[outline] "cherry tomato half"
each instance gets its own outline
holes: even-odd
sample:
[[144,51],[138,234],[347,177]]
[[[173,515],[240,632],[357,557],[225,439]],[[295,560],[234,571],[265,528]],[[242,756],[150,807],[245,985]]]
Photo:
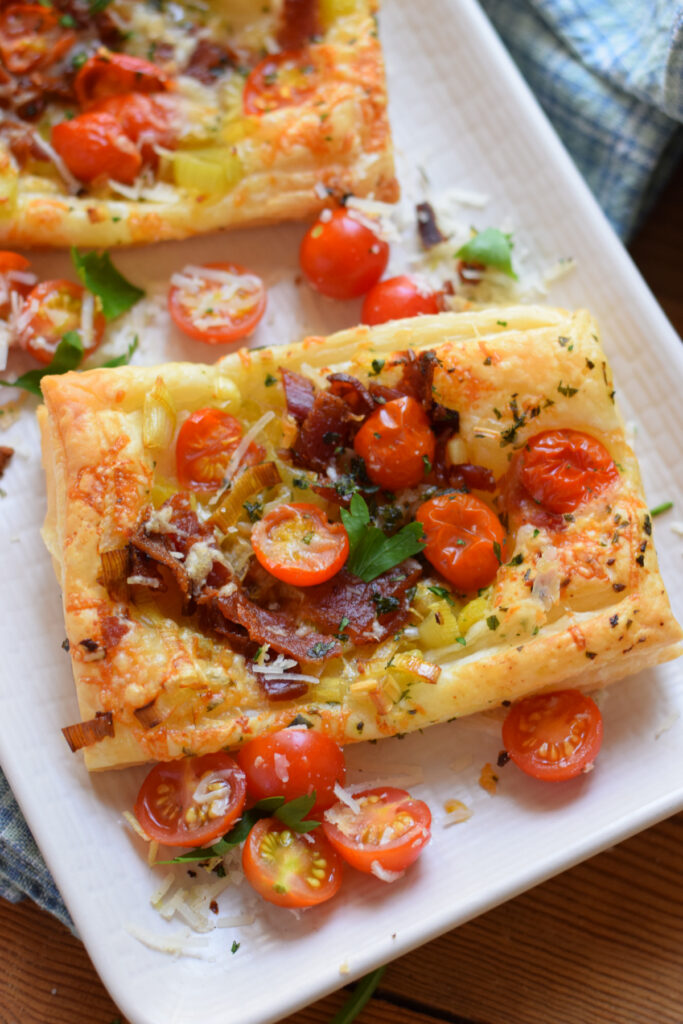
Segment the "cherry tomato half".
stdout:
[[326,210],[305,235],[300,246],[300,264],[304,274],[315,289],[329,297],[342,300],[358,297],[364,294],[378,281],[385,269],[389,256],[389,246],[364,224],[357,220],[343,208],[331,212]]
[[301,103],[310,97],[320,85],[321,75],[318,57],[305,49],[294,51],[283,51],[265,58],[250,73],[245,84],[243,96],[243,112],[248,115],[258,115]]
[[342,523],[331,523],[320,507],[307,503],[290,503],[278,506],[267,513],[252,529],[251,540],[257,559],[265,569],[278,579],[297,586],[307,586],[325,582],[335,575],[343,566],[348,556],[349,542],[346,530]]
[[210,345],[231,343],[249,335],[260,321],[266,309],[266,291],[262,279],[240,265],[229,263],[212,263],[201,267],[188,266],[178,275],[174,275],[169,293],[169,310],[176,325],[188,336]]
[[31,291],[32,285],[10,279],[13,272],[23,274],[30,271],[30,262],[20,254],[9,251],[0,251],[0,275],[3,279],[2,283],[5,287],[0,287],[0,291],[3,297],[0,301],[0,319],[8,316],[11,310],[11,295],[13,291],[25,296]]
[[525,698],[514,705],[504,721],[502,731],[503,743],[512,760],[527,774],[546,781],[562,781],[577,776],[593,763],[599,751],[603,736],[603,720],[599,709],[592,699],[578,690],[570,689]]
[[144,161],[154,167],[158,164],[158,156],[155,147],[173,148],[177,138],[175,97],[165,95],[149,95],[137,92],[107,97],[92,107],[92,111],[105,113],[115,117],[124,133],[139,149]]
[[[222,485],[227,467],[243,436],[242,424],[234,417],[216,408],[204,408],[193,413],[184,421],[178,433],[176,444],[176,472],[181,488],[196,491],[215,491]],[[261,445],[251,442],[239,466],[252,465],[262,461],[265,453]]]
[[603,491],[618,478],[618,471],[614,462],[606,449],[598,440],[587,434],[574,430],[560,429],[542,432],[528,440],[520,456],[519,475],[524,486],[534,500],[549,511],[556,513],[570,513]]
[[[49,364],[64,334],[70,331],[77,331],[82,338],[82,309],[85,290],[81,285],[65,280],[49,280],[38,283],[27,295],[22,313],[23,328],[17,334],[17,342],[41,363]],[[107,322],[99,308],[99,301],[96,297],[90,341],[84,348],[84,356],[90,355],[99,345]]]
[[76,41],[76,34],[61,26],[56,12],[48,7],[40,4],[18,4],[8,4],[0,15],[0,55],[5,68],[13,74],[22,75],[48,66],[61,59]]
[[431,499],[419,506],[415,519],[423,525],[426,538],[426,546],[423,553],[433,566],[460,591],[468,592],[488,585],[494,579],[501,561],[504,557],[505,532],[497,516],[482,500],[471,494],[451,493]]
[[412,278],[406,275],[400,275],[379,282],[370,289],[364,300],[361,313],[361,323],[368,325],[379,324],[394,320],[422,315],[440,313],[439,294],[424,289]]
[[290,728],[254,738],[242,747],[237,755],[237,759],[246,776],[248,792],[254,800],[281,795],[288,801],[315,791],[316,800],[311,813],[324,810],[336,801],[334,787],[336,783],[343,784],[345,776],[345,762],[342,750],[331,738],[315,730]]
[[431,812],[423,801],[413,799],[407,791],[390,787],[381,787],[352,794],[361,808],[357,814],[344,803],[337,803],[327,812],[322,827],[328,840],[340,855],[357,870],[373,874],[373,864],[385,871],[401,872],[415,861],[431,837]]
[[151,838],[167,845],[190,847],[205,845],[225,833],[241,814],[246,801],[246,780],[244,774],[233,758],[222,752],[156,764],[144,780],[135,804],[135,816],[146,834]]
[[319,829],[303,834],[294,832],[276,818],[264,818],[257,822],[250,831],[243,850],[242,864],[247,880],[264,899],[283,907],[306,907],[322,903],[336,895],[341,885],[342,871],[340,859]]
[[81,107],[85,109],[100,101],[112,96],[133,93],[152,93],[165,90],[170,87],[169,76],[160,68],[151,62],[123,53],[100,51],[88,59],[79,71],[74,82],[76,97]]
[[117,119],[111,114],[101,111],[92,111],[54,125],[51,137],[52,144],[65,163],[70,172],[81,182],[90,183],[99,178],[111,178],[125,184],[132,184],[142,167],[142,157],[140,152],[125,132]]
[[373,483],[388,490],[414,486],[421,482],[430,471],[435,451],[435,438],[424,410],[417,400],[407,395],[387,402],[375,410],[362,425],[354,440],[354,451],[364,459],[368,475]]

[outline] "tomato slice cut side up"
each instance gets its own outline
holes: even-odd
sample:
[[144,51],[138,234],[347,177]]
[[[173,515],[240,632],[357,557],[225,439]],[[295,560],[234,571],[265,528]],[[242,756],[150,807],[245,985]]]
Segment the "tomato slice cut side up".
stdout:
[[[82,286],[66,280],[49,280],[38,283],[27,295],[21,317],[22,326],[17,335],[18,344],[44,365],[50,363],[61,339],[67,332],[77,331],[83,340],[83,307],[86,291]],[[84,343],[84,356],[90,355],[99,346],[107,322],[98,306],[100,301],[94,297],[92,323],[88,341]]]
[[426,803],[413,799],[407,791],[391,787],[381,787],[352,794],[358,806],[357,811],[341,801],[326,811],[323,826],[326,837],[342,858],[359,871],[374,874],[386,881],[395,880],[386,874],[401,873],[415,861],[431,836],[431,813]]
[[338,300],[351,299],[365,294],[380,278],[386,267],[389,256],[389,245],[343,207],[333,211],[324,210],[314,225],[306,233],[300,246],[300,264],[304,274],[312,286],[324,295]]
[[[184,422],[179,430],[176,445],[176,472],[181,488],[201,492],[215,491],[222,485],[229,463],[243,436],[242,424],[234,417],[216,408],[208,407],[192,413]],[[262,446],[252,441],[240,461],[240,466],[253,465],[263,460],[265,452]]]
[[270,55],[260,62],[250,73],[245,84],[243,99],[244,113],[248,115],[261,115],[287,107],[300,104],[311,97],[319,85],[321,78],[319,59],[306,49],[301,50],[285,50],[279,53]]
[[603,736],[603,722],[601,713],[594,701],[581,691],[570,689],[526,698],[514,705],[506,717],[502,731],[503,743],[510,757],[519,768],[535,778],[553,782],[571,779],[590,769],[599,751]]
[[180,330],[190,337],[209,345],[228,344],[239,340],[251,334],[263,316],[266,308],[266,290],[262,279],[238,264],[221,262],[198,266],[188,265],[181,273],[173,275],[168,299],[171,316]]
[[246,775],[248,792],[254,800],[281,795],[288,801],[315,792],[317,800],[310,811],[313,815],[331,806],[336,800],[334,789],[336,783],[343,784],[345,776],[345,761],[342,749],[328,736],[315,730],[289,728],[254,738],[242,747],[237,755],[237,760]]
[[342,523],[330,522],[322,509],[310,503],[289,503],[274,508],[254,525],[251,536],[252,545],[257,558],[261,565],[276,578],[296,586],[309,586],[330,580],[342,567],[348,557],[349,541],[346,530]]
[[241,814],[246,801],[246,780],[243,772],[232,757],[222,752],[156,764],[144,781],[135,803],[135,816],[148,837],[166,845],[192,847],[206,845],[226,832]]
[[300,908],[316,905],[331,899],[339,890],[342,879],[341,860],[319,828],[307,833],[296,833],[275,818],[263,818],[252,827],[243,850],[242,864],[246,878],[255,890],[266,900],[281,907]]

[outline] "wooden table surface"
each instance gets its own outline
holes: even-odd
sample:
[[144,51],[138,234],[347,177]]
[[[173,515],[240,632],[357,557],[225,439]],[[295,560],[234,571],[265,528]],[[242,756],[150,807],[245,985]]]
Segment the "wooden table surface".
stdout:
[[[392,963],[358,1021],[363,1024],[683,1024],[683,814],[650,829]],[[0,901],[0,1024],[125,1024],[101,984],[82,945],[61,924],[29,902],[13,905]],[[677,330],[683,335],[683,170],[682,166],[632,245],[631,253]],[[292,1016],[286,1024],[325,1024],[349,996],[342,990]]]

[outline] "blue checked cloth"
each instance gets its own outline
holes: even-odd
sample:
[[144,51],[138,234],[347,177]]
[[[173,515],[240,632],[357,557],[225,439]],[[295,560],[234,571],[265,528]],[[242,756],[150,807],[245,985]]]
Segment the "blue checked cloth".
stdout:
[[[481,0],[482,4],[620,237],[628,238],[652,202],[683,150],[683,6],[670,0]],[[14,903],[27,895],[73,928],[67,912],[6,781],[0,771],[0,894]]]

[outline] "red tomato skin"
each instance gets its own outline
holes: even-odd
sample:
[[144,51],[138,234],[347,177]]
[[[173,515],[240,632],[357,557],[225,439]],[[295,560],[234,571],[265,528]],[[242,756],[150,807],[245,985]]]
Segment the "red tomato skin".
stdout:
[[312,286],[324,295],[339,300],[355,298],[364,294],[378,281],[385,269],[389,256],[389,246],[366,226],[358,221],[342,207],[331,212],[330,218],[324,219],[324,214],[306,233],[300,246],[300,263],[304,274]]
[[[170,846],[193,847],[204,845],[225,834],[242,813],[246,800],[246,779],[242,770],[231,756],[221,752],[170,762],[161,762],[154,766],[146,777],[138,794],[134,809],[136,818],[148,836]],[[197,783],[208,772],[214,772],[230,785],[230,801],[223,816],[193,827],[188,825],[183,816],[187,809],[190,792],[194,793]],[[171,810],[171,822],[156,801],[157,789],[159,785],[170,787],[161,799],[167,800]]]
[[78,180],[88,184],[101,177],[110,178],[125,184],[132,184],[142,167],[142,157],[138,149],[125,133],[116,118],[105,112],[92,111],[78,116],[69,121],[62,121],[52,128],[52,144],[70,171]]
[[[248,792],[251,798],[256,801],[272,796],[284,796],[287,801],[316,792],[316,801],[311,811],[312,816],[330,807],[337,799],[334,793],[335,782],[343,785],[345,777],[345,761],[342,749],[328,736],[315,730],[290,728],[266,735],[259,736],[244,745],[237,754],[237,761],[246,775]],[[283,781],[278,774],[278,762],[275,755],[286,758],[289,763],[286,767],[287,780]]]
[[[57,331],[43,310],[46,303],[57,293],[73,303],[79,303],[78,324],[71,329],[77,329],[80,324],[80,305],[86,290],[80,285],[65,279],[41,281],[32,288],[26,297],[24,311],[28,322],[17,338],[18,344],[43,364],[49,364],[65,331]],[[96,311],[93,320],[93,332],[91,345],[84,349],[84,356],[90,355],[99,345],[107,322],[102,313]],[[44,347],[35,343],[39,336],[48,344]]]
[[437,294],[432,292],[426,293],[420,289],[413,279],[406,275],[401,275],[379,282],[371,288],[365,297],[361,313],[361,323],[372,326],[394,320],[424,315],[438,314],[441,308]]
[[171,87],[169,77],[162,69],[150,62],[124,53],[107,52],[96,54],[87,60],[76,76],[74,87],[77,99],[82,109],[86,110],[94,104],[113,96],[131,93],[152,93],[166,90]]
[[261,845],[267,834],[287,832],[287,827],[276,818],[263,818],[252,827],[243,849],[242,864],[246,879],[264,899],[276,905],[290,908],[314,906],[333,898],[340,889],[342,878],[342,863],[336,852],[319,829],[309,832],[302,840],[294,833],[294,841],[304,844],[304,857],[313,850],[325,859],[326,874],[319,887],[308,886],[305,880],[295,879],[296,886],[279,893],[275,888],[278,876],[277,867],[263,860],[260,853]]
[[21,75],[47,67],[60,59],[76,41],[76,35],[73,31],[65,30],[60,26],[55,12],[39,4],[8,4],[0,15],[0,55],[5,66],[10,73]]
[[173,97],[150,95],[138,92],[111,96],[98,102],[91,107],[91,111],[105,113],[114,117],[127,137],[138,147],[144,162],[156,168],[158,156],[154,146],[161,146],[167,149],[174,148],[177,135],[175,124],[176,119]]
[[599,494],[617,480],[619,475],[615,464],[605,447],[594,437],[579,431],[558,429],[542,432],[529,439],[520,453],[518,468],[520,480],[533,499],[551,513],[566,514],[573,512],[583,504]]
[[436,444],[427,415],[418,401],[410,396],[405,396],[387,402],[376,409],[362,425],[354,440],[354,451],[363,458],[369,478],[374,484],[391,491],[414,486],[425,480],[434,457]]
[[[242,425],[236,418],[216,408],[210,407],[193,412],[181,425],[176,442],[176,472],[181,489],[208,492],[217,490],[222,484],[222,473],[212,475],[201,467],[205,461],[218,465],[224,470],[243,435]],[[239,466],[250,465],[262,461],[264,450],[259,444],[251,443]]]
[[[264,315],[267,304],[266,286],[262,283],[261,292],[256,296],[253,310],[239,323],[232,325],[226,324],[224,328],[214,328],[208,329],[195,326],[192,316],[183,307],[180,289],[172,285],[168,295],[169,312],[177,327],[188,336],[209,345],[229,344],[242,339],[251,334]],[[225,262],[215,262],[204,265],[208,268],[225,270],[234,274],[253,274],[250,270],[238,264]]]
[[[505,558],[506,535],[498,517],[482,500],[471,494],[455,493],[434,497],[420,506],[414,518],[423,525],[426,538],[425,556],[436,569],[461,592],[469,592],[488,585],[495,577],[501,560]],[[494,543],[500,546],[500,560],[497,555]],[[458,545],[458,540],[466,542]]]
[[[0,275],[8,274],[13,271],[26,272],[30,270],[30,262],[21,254],[9,251],[0,251]],[[17,292],[24,297],[30,293],[32,286],[18,282],[8,281],[6,282],[9,295],[13,292]],[[0,318],[4,318],[9,315],[11,308],[11,299],[8,295],[7,301],[0,304]]]
[[[413,863],[431,838],[431,813],[426,803],[413,799],[407,791],[390,787],[382,787],[353,793],[354,799],[378,796],[381,804],[396,804],[396,813],[406,812],[413,818],[414,824],[402,835],[381,845],[363,842],[347,835],[337,826],[326,820],[322,822],[322,827],[329,842],[344,860],[358,871],[373,874],[372,865],[376,862],[384,871],[401,872]],[[339,803],[338,808],[347,806]]]
[[[252,529],[251,540],[257,559],[266,570],[279,579],[296,586],[309,586],[326,582],[339,572],[348,557],[349,539],[343,524],[330,522],[321,507],[308,503],[289,503],[273,508]],[[311,528],[314,534],[319,534],[329,541],[330,549],[329,556],[316,558],[315,552],[305,552],[308,556],[304,562],[292,560],[288,562],[277,558],[277,553],[268,550],[269,533],[288,519],[295,520],[303,514],[311,521]]]
[[[510,757],[521,770],[535,778],[550,782],[562,782],[580,775],[593,763],[599,752],[603,737],[603,719],[598,707],[590,697],[578,690],[571,689],[528,697],[513,705],[503,724],[502,735],[504,745]],[[554,760],[540,754],[538,747],[543,741],[559,746],[571,731],[572,725],[586,728],[575,749]],[[537,745],[529,742],[534,736],[538,738]]]
[[[243,110],[246,115],[259,116],[286,107],[300,104],[313,95],[320,79],[320,73],[309,50],[285,50],[279,53],[267,56],[250,73],[245,84],[243,95]],[[278,79],[281,73],[296,73],[297,69],[311,69],[300,73],[298,81],[288,81],[285,90]]]

